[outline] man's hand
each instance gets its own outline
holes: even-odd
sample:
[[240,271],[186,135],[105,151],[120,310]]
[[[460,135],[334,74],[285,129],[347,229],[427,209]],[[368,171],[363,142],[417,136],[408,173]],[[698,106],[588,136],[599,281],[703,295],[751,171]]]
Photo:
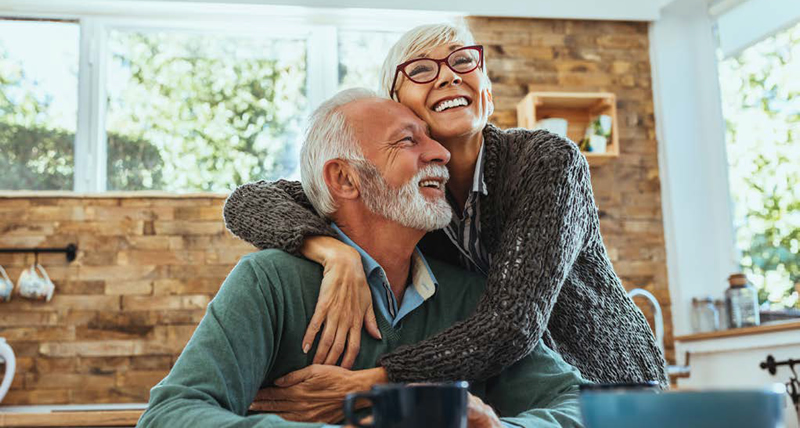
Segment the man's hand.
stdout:
[[501,422],[491,407],[486,404],[479,398],[469,393],[469,398],[467,414],[468,418],[468,428],[502,428],[503,426]]
[[[249,410],[276,414],[289,420],[307,422],[324,422],[329,423],[341,421],[343,417],[342,405],[347,394],[355,392],[368,390],[375,384],[385,383],[389,380],[384,368],[353,371],[336,366],[312,365],[286,375],[274,381],[276,386],[260,390]],[[356,403],[356,408],[368,407],[368,402]]]

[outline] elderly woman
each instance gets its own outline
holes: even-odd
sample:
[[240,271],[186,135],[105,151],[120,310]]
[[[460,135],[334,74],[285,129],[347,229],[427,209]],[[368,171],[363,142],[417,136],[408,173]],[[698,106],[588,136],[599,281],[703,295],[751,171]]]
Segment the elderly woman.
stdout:
[[[409,107],[430,126],[431,135],[451,152],[447,197],[455,214],[451,225],[425,236],[419,246],[428,255],[486,275],[487,290],[473,316],[433,337],[383,356],[378,364],[392,382],[487,379],[529,353],[540,338],[580,370],[584,377],[595,382],[633,382],[656,381],[666,387],[665,362],[644,317],[627,296],[603,246],[587,161],[573,142],[547,132],[521,129],[502,130],[486,122],[493,111],[491,84],[485,72],[484,52],[466,28],[448,25],[425,25],[407,32],[390,50],[381,71],[381,93]],[[258,182],[239,187],[228,199],[224,210],[227,227],[236,235],[260,248],[277,248],[305,256],[323,265],[325,271],[320,300],[303,346],[306,352],[323,323],[324,327],[314,363],[336,364],[344,351],[343,367],[350,367],[357,353],[362,322],[373,336],[378,337],[368,288],[358,255],[337,240],[329,224],[314,212],[297,182]]]

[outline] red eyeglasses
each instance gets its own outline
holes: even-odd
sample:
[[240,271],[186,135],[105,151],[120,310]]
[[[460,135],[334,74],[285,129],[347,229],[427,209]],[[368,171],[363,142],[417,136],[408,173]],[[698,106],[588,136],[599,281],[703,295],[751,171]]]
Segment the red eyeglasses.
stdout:
[[458,74],[466,74],[471,72],[479,67],[483,68],[483,45],[474,45],[460,48],[450,53],[447,57],[439,59],[425,58],[418,58],[407,61],[397,66],[390,94],[390,98],[394,99],[395,88],[398,74],[402,72],[408,79],[415,83],[420,84],[430,83],[438,78],[442,63],[446,64],[452,71]]

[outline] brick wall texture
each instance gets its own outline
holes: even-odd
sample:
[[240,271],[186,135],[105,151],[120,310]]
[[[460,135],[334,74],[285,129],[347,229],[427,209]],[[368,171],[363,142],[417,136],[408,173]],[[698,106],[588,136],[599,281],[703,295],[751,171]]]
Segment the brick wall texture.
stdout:
[[[48,247],[78,244],[78,259],[69,264],[61,253],[38,256],[57,288],[51,303],[25,301],[16,296],[10,303],[0,304],[0,337],[5,337],[17,355],[17,374],[3,405],[71,403],[147,402],[149,389],[166,375],[203,315],[206,306],[240,256],[254,250],[225,231],[221,216],[224,196],[182,197],[113,196],[105,197],[0,197],[0,247]],[[626,288],[646,287],[663,303],[669,356],[672,360],[672,334],[667,281],[646,23],[492,18],[479,17],[468,21],[479,43],[485,44],[496,109],[492,120],[501,127],[516,126],[515,104],[529,91],[605,91],[617,93],[621,154],[618,159],[592,169],[595,197],[600,210],[602,232],[614,265]],[[33,254],[0,254],[0,262],[15,282],[23,268],[33,262]]]

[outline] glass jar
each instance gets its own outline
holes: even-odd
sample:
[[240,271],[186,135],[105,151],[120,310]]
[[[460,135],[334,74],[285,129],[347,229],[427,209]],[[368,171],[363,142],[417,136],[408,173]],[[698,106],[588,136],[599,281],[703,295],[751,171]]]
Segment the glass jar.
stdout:
[[717,316],[719,323],[719,330],[726,330],[730,328],[729,319],[726,301],[723,299],[714,299],[714,305],[717,310]]
[[715,331],[719,329],[718,316],[717,310],[711,297],[704,297],[702,298],[693,298],[693,307],[692,316],[695,333],[703,333]]
[[739,328],[743,327],[756,326],[760,324],[760,316],[758,306],[757,290],[747,281],[745,274],[734,274],[728,278],[730,286],[725,292],[726,301],[730,328]]

